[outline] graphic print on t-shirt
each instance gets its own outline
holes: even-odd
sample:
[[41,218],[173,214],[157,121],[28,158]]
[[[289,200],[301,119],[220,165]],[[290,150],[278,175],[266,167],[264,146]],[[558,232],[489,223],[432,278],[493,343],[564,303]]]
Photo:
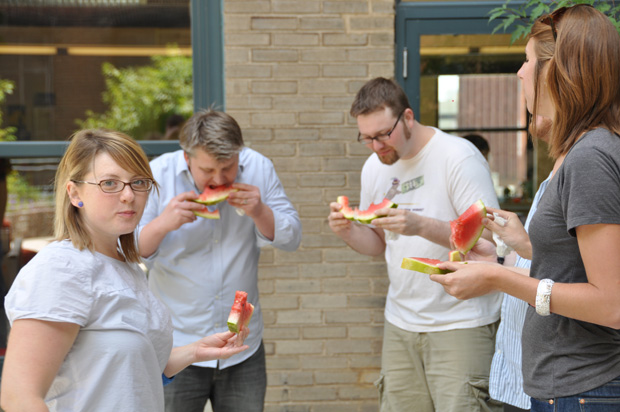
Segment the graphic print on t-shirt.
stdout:
[[[393,200],[396,195],[400,194],[404,194],[424,186],[424,174],[411,179],[401,184],[399,178],[395,177],[391,179],[391,185],[385,196],[386,199]],[[396,202],[405,209],[411,211],[415,211],[419,212],[424,209],[421,207],[413,207],[414,204],[410,203],[404,203]]]
[[417,189],[423,186],[424,184],[424,175],[422,175],[403,183],[401,186],[401,193],[406,193],[413,190]]
[[400,182],[401,181],[397,178],[393,178],[392,180],[392,184],[390,188],[385,196],[386,199],[391,200],[398,194],[402,192],[398,189]]

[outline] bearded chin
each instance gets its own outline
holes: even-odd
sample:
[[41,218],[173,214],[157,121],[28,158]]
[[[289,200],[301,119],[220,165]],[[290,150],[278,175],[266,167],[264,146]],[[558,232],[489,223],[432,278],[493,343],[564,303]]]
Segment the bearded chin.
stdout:
[[397,162],[400,158],[400,156],[394,151],[389,154],[390,155],[384,156],[377,155],[382,163],[386,165],[391,165]]
[[[379,158],[382,163],[387,165],[391,165],[397,162],[400,158],[400,153],[399,155],[395,149],[391,153],[385,156],[378,155]],[[411,137],[411,132],[407,127],[403,127],[403,131],[405,139],[406,140],[408,141]]]

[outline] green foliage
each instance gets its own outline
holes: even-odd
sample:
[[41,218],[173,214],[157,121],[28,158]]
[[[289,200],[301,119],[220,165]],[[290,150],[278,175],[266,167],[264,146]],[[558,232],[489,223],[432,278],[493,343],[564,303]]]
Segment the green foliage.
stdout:
[[[0,79],[0,106],[4,103],[7,94],[12,94],[14,89],[14,84],[12,81],[4,79]],[[0,137],[0,141],[14,141],[16,138],[14,134],[17,129],[13,127],[9,127],[5,128],[0,127]],[[3,114],[0,110],[0,126],[2,126],[3,122]]]
[[[8,192],[12,198],[16,198],[21,201],[32,201],[40,199],[40,189],[30,185],[25,178],[16,171],[11,171],[7,176],[7,188]],[[12,94],[14,90],[14,84],[12,81],[4,79],[0,79],[0,105],[3,104],[8,94]],[[0,141],[15,141],[16,137],[14,134],[17,128],[13,127],[8,127],[4,128],[0,127],[0,137]],[[0,110],[0,126],[3,124],[3,114]]]
[[502,6],[494,9],[489,12],[489,22],[497,19],[501,19],[492,32],[494,33],[501,29],[504,32],[512,32],[511,39],[511,44],[522,37],[527,36],[534,22],[541,16],[552,12],[561,7],[569,7],[578,4],[588,4],[593,6],[600,11],[607,15],[620,33],[620,4],[611,3],[607,1],[597,0],[554,0],[550,1],[540,0],[529,0],[515,7],[511,7],[511,0],[507,0]]
[[106,89],[103,94],[103,100],[108,106],[108,110],[104,113],[98,114],[87,110],[85,120],[75,120],[80,128],[90,128],[103,127],[121,131],[137,139],[143,139],[151,133],[161,130],[168,115],[175,113],[189,118],[193,113],[192,62],[190,57],[176,56],[153,56],[151,65],[135,67],[117,68],[109,63],[104,63],[102,67],[103,76],[105,77]]
[[21,203],[25,202],[36,201],[41,198],[41,190],[37,187],[30,184],[24,176],[20,175],[17,171],[13,170],[7,176],[7,189],[10,197],[14,202]]

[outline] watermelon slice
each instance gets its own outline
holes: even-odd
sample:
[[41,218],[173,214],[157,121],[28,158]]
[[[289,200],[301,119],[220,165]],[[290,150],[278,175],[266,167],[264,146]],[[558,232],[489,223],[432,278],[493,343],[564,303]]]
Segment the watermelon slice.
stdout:
[[206,206],[201,209],[197,210],[193,210],[194,215],[205,218],[210,219],[220,219],[220,214],[219,210],[216,209],[215,211],[209,211],[207,207]]
[[232,188],[231,185],[222,185],[212,188],[207,185],[204,189],[200,196],[196,199],[192,201],[206,205],[213,205],[223,201],[227,199],[230,193],[238,191],[238,189]]
[[347,196],[338,196],[337,201],[342,207],[340,211],[344,216],[347,219],[353,221],[355,220],[354,210],[349,206],[349,200]]
[[349,205],[349,201],[347,196],[339,196],[336,201],[343,206],[341,211],[346,219],[359,222],[359,223],[368,224],[374,219],[385,216],[376,214],[378,210],[386,208],[396,208],[399,206],[388,199],[384,199],[380,204],[371,204],[367,210],[360,210],[357,208],[351,209]]
[[482,224],[482,220],[487,214],[485,204],[480,200],[479,200],[471,206],[455,220],[450,222],[451,232],[450,240],[457,250],[464,255],[466,255],[476,243],[480,237],[484,229],[484,225]]
[[451,270],[437,268],[439,267],[435,266],[442,261],[438,259],[422,258],[410,257],[412,258],[403,258],[401,265],[401,268],[428,274],[444,274],[452,272]]
[[385,216],[376,214],[378,210],[386,208],[397,208],[398,205],[394,203],[388,199],[384,199],[381,203],[377,204],[371,204],[368,209],[364,210],[358,210],[356,216],[356,220],[361,223],[368,224],[373,220],[377,218]]
[[457,250],[454,250],[449,252],[449,260],[452,261],[463,261],[463,257],[461,253]]
[[229,331],[235,333],[239,333],[243,327],[247,327],[248,326],[254,310],[254,306],[249,302],[247,302],[247,293],[243,291],[236,291],[234,303],[233,304],[227,322]]

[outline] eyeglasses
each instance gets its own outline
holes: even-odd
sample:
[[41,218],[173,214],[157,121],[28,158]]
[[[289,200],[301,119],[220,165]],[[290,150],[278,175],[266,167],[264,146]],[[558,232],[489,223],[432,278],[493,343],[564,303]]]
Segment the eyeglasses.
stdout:
[[404,113],[404,109],[398,117],[394,125],[393,126],[387,133],[373,137],[364,137],[363,138],[361,134],[358,134],[358,142],[362,144],[371,144],[375,140],[381,142],[387,141],[389,139],[396,128],[401,118]]
[[557,33],[556,29],[555,24],[557,24],[561,18],[568,9],[575,8],[581,6],[594,7],[588,4],[579,4],[574,6],[566,7],[562,7],[549,14],[542,16],[540,22],[547,25],[551,27],[552,33],[554,40],[554,42],[557,41]]
[[153,181],[150,179],[137,179],[130,182],[124,182],[120,180],[112,179],[104,180],[97,183],[83,181],[71,180],[75,183],[84,183],[99,186],[101,190],[105,193],[117,193],[123,191],[128,184],[132,190],[136,192],[149,192],[153,185]]

